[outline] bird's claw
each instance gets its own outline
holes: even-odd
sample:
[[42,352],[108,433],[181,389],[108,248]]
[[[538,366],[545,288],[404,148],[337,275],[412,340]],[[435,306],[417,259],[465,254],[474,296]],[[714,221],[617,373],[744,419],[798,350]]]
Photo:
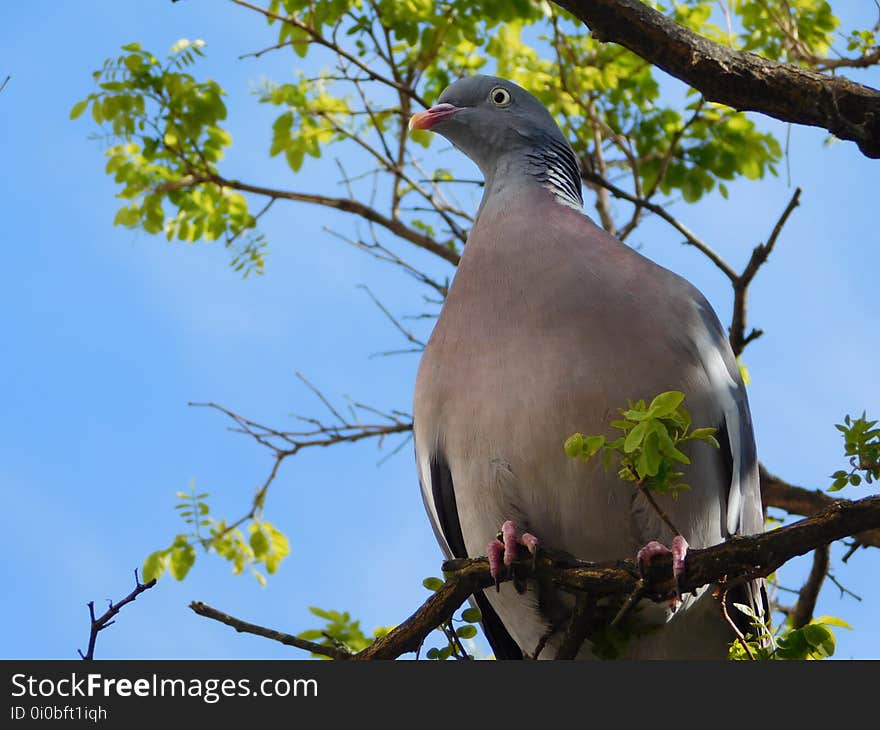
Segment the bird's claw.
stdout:
[[674,596],[669,601],[671,607],[676,608],[681,601],[682,587],[685,575],[685,561],[689,545],[684,537],[677,534],[673,539],[670,548],[657,541],[651,541],[639,550],[637,554],[637,561],[641,575],[646,576],[649,572],[652,564],[658,556],[671,554],[672,564]]
[[[489,563],[490,573],[495,582],[496,590],[500,589],[500,581],[517,557],[519,546],[524,546],[532,556],[532,566],[535,567],[537,556],[538,538],[527,532],[521,533],[517,530],[516,526],[511,520],[507,520],[502,525],[500,530],[495,539],[491,541],[487,547],[487,555]],[[516,589],[521,592],[519,586]]]

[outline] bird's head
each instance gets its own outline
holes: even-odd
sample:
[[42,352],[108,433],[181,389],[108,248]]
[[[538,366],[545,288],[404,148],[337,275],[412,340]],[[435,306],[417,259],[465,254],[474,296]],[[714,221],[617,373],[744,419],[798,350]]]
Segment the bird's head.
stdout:
[[550,136],[566,141],[552,116],[537,98],[513,82],[497,77],[477,75],[463,78],[453,83],[442,92],[435,106],[412,116],[409,123],[410,129],[428,129],[443,136],[480,166],[486,173],[485,164],[504,153],[522,146],[532,146],[535,141]]
[[565,178],[566,195],[580,205],[580,179],[578,162],[565,137],[551,114],[537,98],[515,83],[498,77],[477,75],[460,79],[449,86],[442,92],[435,106],[413,115],[409,122],[409,129],[428,129],[441,135],[477,164],[487,179],[493,177],[500,160],[520,159],[523,170],[539,178],[545,175],[548,167],[558,176]]

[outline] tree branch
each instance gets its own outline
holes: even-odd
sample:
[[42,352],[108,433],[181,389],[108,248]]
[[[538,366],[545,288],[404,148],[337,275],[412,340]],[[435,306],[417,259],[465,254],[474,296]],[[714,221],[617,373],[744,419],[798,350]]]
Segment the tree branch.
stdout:
[[806,625],[812,620],[819,595],[829,568],[830,556],[830,545],[825,545],[818,548],[814,551],[813,564],[809,575],[804,585],[800,590],[797,602],[789,615],[789,619],[793,628],[798,629]]
[[227,179],[215,174],[204,174],[190,177],[186,181],[185,186],[191,186],[203,182],[211,182],[219,186],[278,199],[283,199],[314,204],[336,209],[348,213],[352,213],[380,226],[403,239],[444,259],[453,265],[457,265],[460,257],[451,246],[444,245],[406,225],[401,221],[390,218],[371,207],[351,198],[340,198],[307,193],[279,190]]
[[868,158],[880,158],[880,91],[853,82],[843,77],[826,75],[813,70],[769,60],[748,52],[739,52],[709,40],[681,26],[638,0],[555,0],[557,4],[569,11],[589,27],[596,39],[617,43],[700,91],[708,100],[725,104],[740,111],[757,111],[783,121],[824,128],[839,138],[854,141]]
[[[880,529],[880,495],[856,501],[834,501],[818,514],[782,528],[758,535],[732,538],[724,543],[704,549],[692,549],[687,554],[684,574],[679,583],[682,592],[691,592],[707,584],[730,585],[740,581],[769,575],[790,559],[821,547],[841,538],[871,529]],[[590,597],[592,605],[603,597],[621,603],[634,594],[660,601],[669,599],[668,587],[675,585],[671,557],[658,559],[652,565],[650,577],[642,578],[632,560],[610,564],[585,563],[544,548],[537,556],[516,563],[518,577],[549,581],[561,590]],[[406,653],[418,651],[429,633],[447,621],[469,596],[494,584],[486,558],[447,560],[443,566],[446,583],[406,620],[358,654],[336,657],[359,660],[394,659]],[[224,617],[223,622],[235,628],[297,646],[302,640],[242,621],[210,609],[213,613]],[[191,608],[205,616],[204,604],[194,603]],[[305,650],[316,651],[316,645],[306,642]],[[319,646],[322,654],[329,655],[327,647]],[[580,637],[572,636],[573,644]]]
[[801,189],[796,188],[788,204],[774,226],[766,244],[760,244],[754,248],[748,262],[740,275],[732,282],[734,291],[733,317],[729,333],[731,348],[738,358],[748,343],[760,337],[763,331],[754,329],[746,336],[747,296],[748,288],[760,268],[767,260],[784,226],[792,212],[799,204]]
[[94,652],[98,633],[115,623],[114,618],[126,604],[133,602],[142,593],[154,587],[157,582],[155,578],[145,584],[140,582],[136,568],[134,574],[136,586],[132,592],[115,604],[111,600],[106,612],[98,618],[95,617],[94,602],[90,601],[88,605],[91,620],[90,633],[87,651],[84,655],[80,649],[78,652],[81,658],[86,661],[92,661],[94,657]]
[[202,602],[194,601],[188,605],[196,614],[209,618],[229,626],[241,633],[249,633],[276,641],[280,643],[334,659],[339,659],[343,660],[352,658],[351,654],[341,649],[314,643],[289,634],[257,625],[238,619],[220,611]]
[[[343,49],[336,43],[328,40],[318,31],[292,14],[285,16],[242,0],[231,0],[235,4],[259,13],[272,20],[277,20],[300,29],[308,35],[312,42],[325,47],[334,52],[341,58],[358,68],[371,79],[395,89],[413,99],[427,108],[429,104],[410,87],[396,80],[380,74],[368,64]],[[386,59],[393,70],[392,59]]]
[[[792,485],[767,471],[766,467],[760,465],[760,474],[762,498],[765,507],[772,507],[781,509],[791,514],[803,516],[811,516],[819,513],[833,504],[840,501],[819,490],[809,490],[802,487]],[[880,526],[853,535],[856,541],[860,545],[880,548]]]
[[[446,583],[423,604],[412,616],[353,657],[359,660],[395,659],[405,653],[418,651],[428,634],[441,624],[450,620],[455,612],[473,592],[489,587],[494,584],[494,578],[490,575],[486,558],[476,560],[454,561],[453,574],[447,577]],[[444,564],[445,572],[448,564]]]
[[[335,422],[325,423],[318,418],[298,416],[299,420],[309,424],[309,429],[301,431],[284,431],[260,424],[225,407],[212,402],[187,404],[193,407],[205,407],[219,411],[231,419],[236,425],[229,430],[247,435],[273,453],[273,460],[269,474],[256,491],[247,512],[210,538],[203,539],[203,545],[207,547],[255,517],[262,509],[268,491],[276,477],[283,461],[309,447],[326,447],[344,443],[353,443],[375,437],[381,445],[386,437],[412,432],[411,415],[396,411],[386,413],[361,403],[351,403],[352,419],[345,418],[329,401],[322,392],[313,386],[300,372],[295,375],[311,390],[333,415]],[[362,423],[354,409],[371,413],[385,419],[387,423]]]

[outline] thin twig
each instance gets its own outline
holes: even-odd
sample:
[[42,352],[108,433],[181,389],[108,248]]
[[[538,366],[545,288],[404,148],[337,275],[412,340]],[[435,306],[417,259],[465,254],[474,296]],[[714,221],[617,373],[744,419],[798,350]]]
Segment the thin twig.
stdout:
[[371,79],[398,90],[419,103],[423,106],[429,106],[427,102],[412,89],[397,81],[379,73],[355,56],[347,52],[337,44],[327,39],[311,26],[292,15],[284,16],[242,0],[231,0],[235,4],[257,12],[267,17],[296,27],[308,34],[312,41],[333,51],[339,56],[358,68]]
[[316,395],[332,414],[335,417],[342,423],[346,423],[346,421],[324,395],[321,391],[316,388],[301,372],[296,371],[295,376],[302,382]]
[[730,616],[727,607],[727,590],[725,589],[721,592],[720,599],[720,606],[722,614],[726,622],[735,634],[737,640],[740,644],[749,658],[754,661],[755,657],[744,636],[736,624]]
[[[223,537],[254,518],[260,513],[269,489],[276,477],[283,462],[306,448],[332,446],[341,443],[353,443],[370,438],[378,438],[380,445],[387,436],[412,433],[411,417],[406,414],[384,413],[375,409],[368,409],[388,420],[386,424],[366,424],[345,419],[329,400],[302,375],[297,372],[297,377],[315,394],[337,419],[339,423],[325,424],[317,419],[299,417],[304,421],[313,424],[314,428],[306,431],[283,431],[260,424],[216,403],[210,402],[201,403],[191,402],[189,406],[214,408],[233,420],[237,427],[230,430],[248,435],[261,445],[273,452],[273,461],[268,475],[257,489],[247,512],[210,538],[202,539],[202,545],[207,548]],[[368,410],[367,406],[356,404],[362,410]]]
[[828,573],[827,576],[830,581],[839,589],[841,596],[848,595],[858,601],[861,602],[863,598],[848,589],[844,586],[836,579],[834,575]]
[[[289,46],[293,46],[293,41],[286,41],[262,49],[258,51],[244,54],[238,56],[238,60],[242,60],[248,58],[258,58],[263,55],[263,54]],[[302,43],[306,43],[309,41],[299,41]]]
[[799,204],[801,189],[797,188],[773,228],[766,244],[760,244],[753,249],[751,256],[744,269],[733,282],[734,295],[733,314],[729,333],[731,347],[735,356],[739,356],[750,342],[761,336],[762,330],[753,329],[746,336],[747,304],[748,288],[762,265],[766,262],[776,243],[786,222],[793,211]]
[[357,287],[363,289],[393,325],[408,341],[422,349],[425,347],[425,343],[414,336],[410,331],[406,330],[378,299],[367,286],[362,284]]
[[331,647],[305,640],[293,635],[282,632],[245,621],[226,614],[200,601],[193,601],[188,606],[197,614],[219,622],[231,627],[240,633],[247,633],[267,638],[280,643],[334,659],[343,660],[352,658],[353,654],[336,647]]
[[126,604],[133,602],[142,593],[154,587],[158,580],[154,578],[146,583],[141,583],[136,568],[134,573],[136,586],[134,590],[115,604],[111,600],[106,612],[98,618],[95,617],[94,604],[92,600],[88,604],[91,622],[88,646],[85,655],[80,649],[78,652],[81,658],[86,661],[94,660],[94,652],[98,633],[115,623],[114,618]]
[[640,580],[635,587],[630,593],[610,623],[611,628],[618,626],[638,603],[646,594],[645,584]]
[[672,531],[673,535],[681,535],[680,531],[673,524],[668,516],[656,501],[648,488],[644,480],[640,480],[637,484],[639,491],[643,494],[657,514],[667,526]]

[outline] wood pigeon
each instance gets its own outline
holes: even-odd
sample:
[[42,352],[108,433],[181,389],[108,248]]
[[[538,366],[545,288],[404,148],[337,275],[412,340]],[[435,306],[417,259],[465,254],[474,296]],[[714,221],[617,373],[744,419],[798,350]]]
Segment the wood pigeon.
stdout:
[[[450,84],[433,108],[413,115],[409,127],[438,132],[478,165],[485,178],[483,197],[442,311],[420,361],[414,397],[415,451],[423,498],[440,545],[448,558],[489,555],[494,570],[502,570],[517,542],[534,550],[538,542],[588,561],[608,561],[644,555],[671,543],[676,569],[681,570],[685,545],[703,549],[732,535],[759,533],[763,526],[755,443],[746,392],[726,335],[708,301],[689,282],[645,258],[595,225],[583,211],[578,159],[549,112],[535,97],[507,79],[473,75]],[[666,390],[683,390],[695,426],[716,426],[721,449],[696,443],[685,478],[692,488],[675,499],[665,494],[655,498],[682,535],[677,539],[642,494],[594,460],[587,463],[567,456],[562,445],[573,432],[613,435],[607,426],[627,400],[649,399]],[[571,614],[572,598],[531,580],[521,595],[509,581],[476,595],[487,637],[498,658],[554,658]],[[636,610],[642,627],[629,638],[623,656],[634,658],[724,658],[734,636],[711,588],[671,605],[650,603]],[[578,658],[594,657],[597,648],[588,640]],[[741,601],[757,603],[757,583]]]

